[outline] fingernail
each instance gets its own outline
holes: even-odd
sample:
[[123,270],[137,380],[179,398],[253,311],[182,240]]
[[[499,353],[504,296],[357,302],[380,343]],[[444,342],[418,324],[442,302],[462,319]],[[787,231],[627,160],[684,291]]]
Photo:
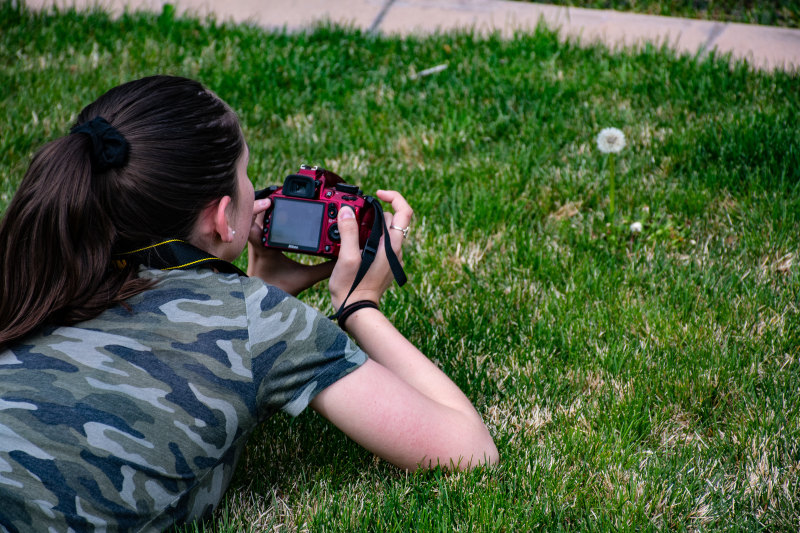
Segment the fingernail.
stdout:
[[343,207],[340,212],[340,218],[343,219],[351,219],[355,218],[355,214],[353,210],[349,207]]

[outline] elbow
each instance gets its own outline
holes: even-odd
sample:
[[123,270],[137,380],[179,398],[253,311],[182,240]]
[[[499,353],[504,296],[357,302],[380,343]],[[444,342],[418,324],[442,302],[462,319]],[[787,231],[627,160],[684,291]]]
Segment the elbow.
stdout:
[[439,458],[436,462],[430,461],[424,469],[431,469],[437,466],[449,471],[467,471],[489,466],[496,465],[499,461],[499,454],[495,445],[492,442],[481,450],[467,455],[462,455],[452,456],[445,458]]
[[499,462],[499,452],[487,428],[481,423],[480,428],[474,438],[472,446],[473,450],[470,459],[457,465],[457,470],[470,470],[475,468],[494,465]]
[[481,466],[485,465],[488,466],[495,465],[499,463],[499,453],[497,448],[494,442],[487,432],[488,444],[484,452],[483,459]]
[[421,461],[417,462],[415,466],[422,469],[433,469],[438,467],[450,471],[465,471],[497,464],[499,460],[498,450],[486,426],[481,423],[454,436],[448,447],[428,456]]
[[458,470],[469,470],[474,468],[493,465],[499,463],[499,453],[494,441],[487,427],[481,418],[476,414],[477,419],[471,424],[471,430],[465,438],[470,444],[471,452],[470,460],[466,461]]

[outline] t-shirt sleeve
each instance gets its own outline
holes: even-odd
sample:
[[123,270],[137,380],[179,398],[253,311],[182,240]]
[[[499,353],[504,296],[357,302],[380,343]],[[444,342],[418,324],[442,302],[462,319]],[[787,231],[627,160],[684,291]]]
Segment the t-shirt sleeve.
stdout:
[[280,409],[295,417],[305,409],[313,398],[325,388],[361,366],[367,359],[366,354],[355,345],[345,333],[320,312],[273,286],[267,284],[256,278],[242,278],[246,307],[253,377],[257,384],[258,390],[256,399],[259,418],[265,418]]

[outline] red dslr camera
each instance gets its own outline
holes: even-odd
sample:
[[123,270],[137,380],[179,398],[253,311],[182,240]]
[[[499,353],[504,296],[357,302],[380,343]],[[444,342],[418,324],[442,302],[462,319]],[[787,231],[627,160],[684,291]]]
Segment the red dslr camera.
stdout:
[[316,166],[301,165],[299,172],[286,177],[282,187],[273,186],[256,192],[256,199],[271,197],[272,204],[264,216],[262,242],[265,247],[312,255],[336,257],[339,253],[340,245],[337,216],[343,205],[353,208],[359,227],[359,247],[363,248],[370,235],[375,217],[375,212],[368,204],[367,198],[356,185],[348,184],[337,174]]

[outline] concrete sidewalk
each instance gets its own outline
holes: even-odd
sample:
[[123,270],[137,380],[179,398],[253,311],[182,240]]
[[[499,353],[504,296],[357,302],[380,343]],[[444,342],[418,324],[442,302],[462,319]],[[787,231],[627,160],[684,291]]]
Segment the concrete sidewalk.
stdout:
[[426,33],[463,28],[471,28],[482,33],[498,31],[509,37],[515,32],[532,30],[541,19],[551,28],[557,29],[562,37],[578,39],[583,43],[602,42],[610,46],[637,46],[647,42],[659,45],[666,44],[680,52],[696,53],[714,50],[747,60],[755,68],[800,70],[800,30],[748,24],[726,23],[557,6],[504,0],[173,0],[27,0],[27,5],[35,9],[51,5],[84,7],[99,4],[113,13],[121,13],[124,9],[161,11],[164,4],[170,3],[176,6],[178,12],[202,16],[214,13],[217,19],[251,23],[272,29],[301,30],[321,21],[343,24],[364,30],[392,34]]

